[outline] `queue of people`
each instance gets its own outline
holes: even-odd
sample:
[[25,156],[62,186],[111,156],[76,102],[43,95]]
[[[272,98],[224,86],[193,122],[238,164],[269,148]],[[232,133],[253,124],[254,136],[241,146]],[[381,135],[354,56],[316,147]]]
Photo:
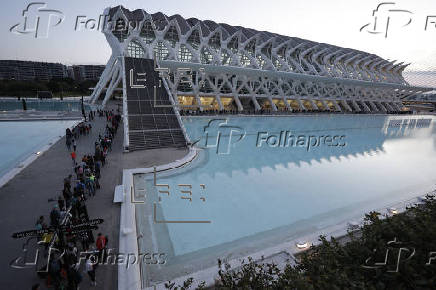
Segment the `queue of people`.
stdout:
[[[69,151],[70,149],[71,151],[71,146],[73,146],[73,151],[76,151],[77,141],[81,136],[85,136],[90,134],[92,131],[92,124],[89,122],[81,122],[72,129],[68,128],[66,130],[66,145]],[[96,114],[91,111],[89,114],[90,116],[94,114]],[[95,120],[90,118],[87,120]]]
[[[45,245],[46,255],[50,252],[48,264],[43,266],[49,271],[37,272],[39,276],[45,280],[47,285],[52,286],[56,289],[77,289],[83,278],[80,272],[79,246],[84,253],[99,253],[98,257],[104,257],[104,252],[108,243],[108,238],[99,232],[97,239],[94,238],[93,231],[96,227],[91,225],[86,204],[87,200],[95,196],[101,187],[100,182],[103,167],[107,165],[107,155],[111,151],[113,139],[121,121],[121,116],[111,111],[103,111],[89,112],[87,123],[81,123],[72,129],[66,129],[67,147],[73,161],[73,166],[71,174],[64,178],[62,194],[56,199],[50,199],[49,202],[55,202],[49,216],[49,224],[46,223],[44,216],[38,218],[35,226],[37,230],[48,230],[38,237],[39,243]],[[104,132],[100,133],[94,144],[94,154],[83,154],[82,158],[78,158],[77,149],[77,141],[80,137],[89,134],[92,127],[91,123],[97,114],[101,117],[106,117],[107,122]],[[92,286],[96,286],[96,271],[99,261],[95,261],[96,255],[89,254],[86,258],[85,271],[89,278]],[[39,287],[38,284],[32,287]]]

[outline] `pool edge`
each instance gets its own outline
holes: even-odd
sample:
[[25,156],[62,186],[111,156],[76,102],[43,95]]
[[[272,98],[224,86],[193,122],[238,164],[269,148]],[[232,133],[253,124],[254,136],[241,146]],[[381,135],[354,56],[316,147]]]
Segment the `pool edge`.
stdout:
[[[49,140],[47,144],[38,149],[36,153],[35,152],[32,153],[26,158],[21,162],[19,162],[16,166],[5,173],[4,175],[0,176],[0,189],[5,185],[17,175],[32,163],[39,157],[41,156],[59,141],[65,137],[65,133],[55,137]],[[77,121],[69,128],[72,129],[83,120],[80,119],[73,119]],[[30,121],[46,121],[44,120],[27,120]],[[67,121],[74,121],[72,120],[64,120]]]
[[[193,147],[189,147],[189,152],[182,158],[166,164],[154,167],[129,169],[124,169],[122,178],[123,184],[123,196],[120,209],[120,223],[119,246],[119,253],[138,253],[138,239],[136,227],[136,218],[135,203],[144,203],[144,201],[137,201],[133,199],[134,195],[133,176],[136,174],[144,174],[170,170],[178,168],[190,162],[196,158],[200,149]],[[128,267],[124,264],[118,265],[118,290],[127,290],[134,289],[138,290],[142,289],[144,279],[141,278],[141,270],[138,263],[134,263]]]

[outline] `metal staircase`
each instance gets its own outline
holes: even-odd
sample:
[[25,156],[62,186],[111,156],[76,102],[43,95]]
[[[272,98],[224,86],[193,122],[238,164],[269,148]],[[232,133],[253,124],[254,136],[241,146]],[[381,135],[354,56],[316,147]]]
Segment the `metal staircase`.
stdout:
[[[186,147],[187,141],[183,132],[182,127],[174,109],[171,105],[171,101],[167,92],[163,85],[159,89],[159,78],[158,73],[154,69],[154,65],[153,60],[141,58],[132,58],[126,57],[125,60],[126,93],[128,120],[129,151],[174,147]],[[156,85],[156,97],[154,94],[154,88]]]

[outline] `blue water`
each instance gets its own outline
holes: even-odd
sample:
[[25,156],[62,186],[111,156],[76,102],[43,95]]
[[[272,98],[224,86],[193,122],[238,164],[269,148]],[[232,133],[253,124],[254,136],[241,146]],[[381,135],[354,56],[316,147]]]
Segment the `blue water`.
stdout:
[[[27,110],[46,111],[64,111],[77,112],[81,112],[81,102],[72,100],[71,101],[67,100],[59,101],[61,100],[44,100],[30,99],[26,99]],[[0,100],[0,111],[5,111],[22,110],[23,108],[22,101],[14,100]],[[89,105],[85,104],[85,109],[88,110],[90,109]]]
[[[192,141],[200,140],[196,145],[203,148],[198,158],[184,168],[167,173],[158,173],[157,184],[169,184],[170,194],[160,192],[168,189],[162,186],[156,187],[150,177],[144,177],[147,196],[161,197],[157,211],[164,221],[210,221],[210,223],[165,223],[175,257],[232,242],[282,228],[287,228],[292,235],[292,225],[304,224],[306,230],[320,229],[361,216],[366,212],[416,196],[420,190],[430,187],[436,183],[436,139],[435,118],[430,116],[396,116],[392,117],[368,115],[349,116],[345,115],[324,116],[275,117],[233,117],[210,123],[211,119],[203,117],[185,117],[184,122]],[[180,192],[190,188],[179,184],[192,184],[192,194]],[[149,224],[140,224],[139,227],[149,227]],[[217,136],[221,136],[218,147]]]
[[76,121],[21,121],[17,122],[0,122],[0,177],[13,168],[19,166],[19,164],[31,155],[34,154],[51,140],[58,136],[63,136],[67,127],[73,126]]

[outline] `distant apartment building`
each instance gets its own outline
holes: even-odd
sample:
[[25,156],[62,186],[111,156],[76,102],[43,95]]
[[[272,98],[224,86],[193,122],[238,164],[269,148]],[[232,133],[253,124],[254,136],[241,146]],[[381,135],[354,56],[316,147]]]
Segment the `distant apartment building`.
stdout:
[[67,66],[67,77],[73,79],[74,79],[74,71],[72,66]]
[[21,80],[19,81],[35,80],[48,81],[54,79],[71,78],[78,81],[91,80],[98,80],[100,77],[105,67],[104,65],[78,65],[68,66],[58,63],[12,60],[0,60],[0,80]]
[[5,80],[20,80],[24,81],[29,80],[40,80],[47,81],[53,79],[58,79],[67,77],[67,67],[64,65],[59,63],[37,62],[31,61],[9,60],[0,60],[0,79]]
[[79,81],[90,80],[98,80],[100,77],[105,67],[104,65],[73,65],[72,68],[72,74],[74,79]]

